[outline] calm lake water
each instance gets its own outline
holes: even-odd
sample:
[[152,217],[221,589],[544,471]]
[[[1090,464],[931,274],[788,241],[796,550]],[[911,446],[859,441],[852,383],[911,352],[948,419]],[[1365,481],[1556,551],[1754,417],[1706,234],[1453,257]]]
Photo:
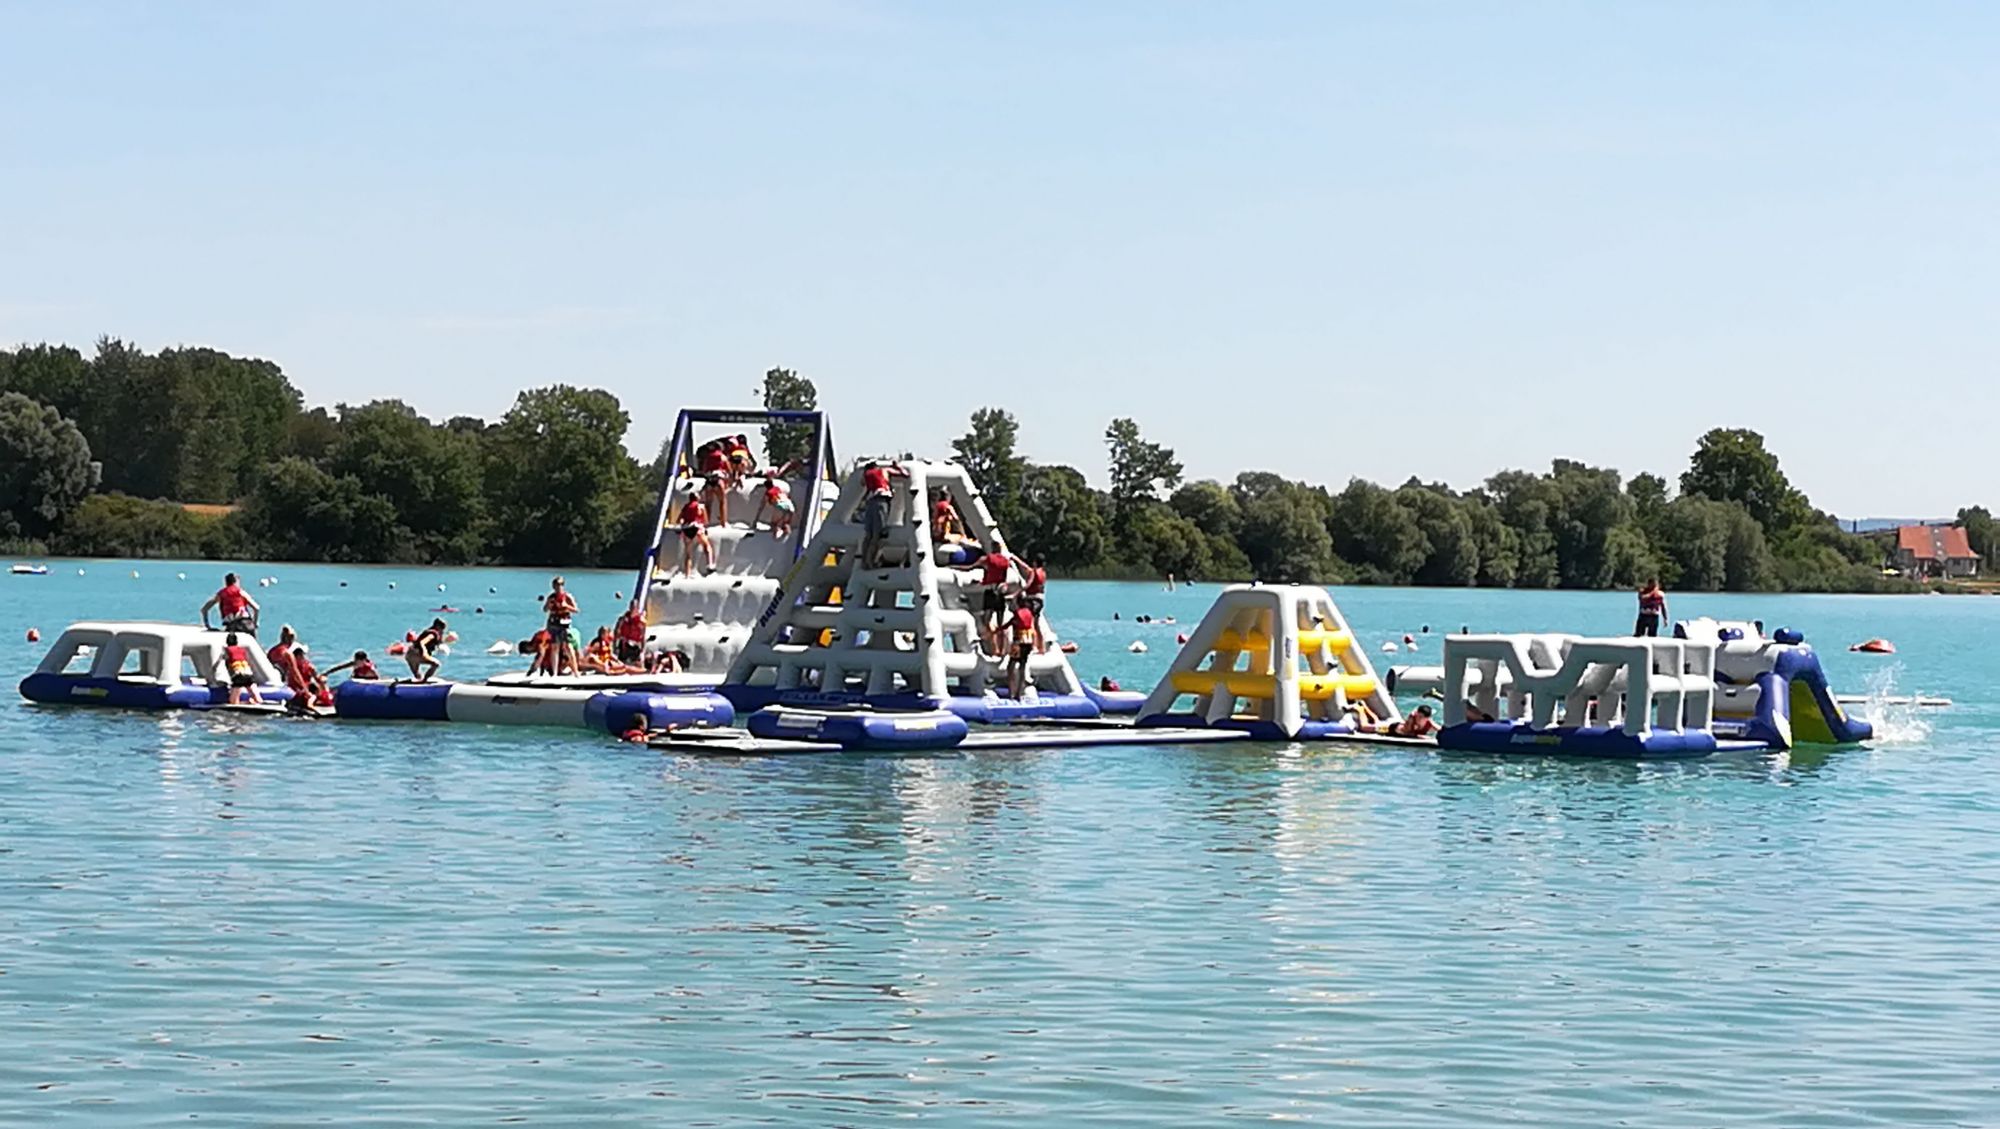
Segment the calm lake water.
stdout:
[[[1275,746],[709,761],[668,757],[569,732],[97,712],[0,704],[0,1125],[571,1124],[575,1125],[1204,1124],[1285,1119],[1346,1126],[2000,1124],[2000,785],[1987,763],[2000,753],[2000,598],[1678,597],[1672,609],[1796,626],[1823,646],[1837,689],[1949,695],[1953,711],[1885,716],[1888,738],[1871,747],[1642,766]],[[359,646],[378,651],[447,600],[463,640],[445,671],[466,679],[512,667],[477,652],[532,630],[546,573],[267,565],[266,623],[296,623],[323,664]],[[0,673],[10,688],[40,654],[22,635],[91,617],[190,618],[222,570],[207,564],[57,562],[47,578],[0,577]],[[1371,645],[1422,628],[1628,630],[1629,595],[1354,589],[1335,593]],[[1050,616],[1082,645],[1080,672],[1146,687],[1172,656],[1175,626],[1131,623],[1141,612],[1194,624],[1215,589],[1072,583],[1053,586]],[[611,620],[629,573],[572,575],[591,622]],[[1846,643],[1881,634],[1903,649],[1892,659],[1846,654]]]

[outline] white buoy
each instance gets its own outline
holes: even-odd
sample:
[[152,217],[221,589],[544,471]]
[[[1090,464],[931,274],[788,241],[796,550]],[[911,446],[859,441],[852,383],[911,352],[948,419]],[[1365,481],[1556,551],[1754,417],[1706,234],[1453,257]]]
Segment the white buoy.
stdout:
[[1396,653],[1398,649],[1397,645],[1393,642],[1385,642],[1382,646],[1383,653]]
[[186,575],[183,571],[177,574],[177,579],[181,581],[186,581]]
[[446,585],[440,582],[437,586],[437,590],[441,592],[446,591]]
[[1146,653],[1148,649],[1144,642],[1135,640],[1128,647],[1128,652],[1133,653]]
[[77,575],[82,576],[86,574],[85,569],[79,568],[77,571]]
[[1416,642],[1412,641],[1405,644],[1406,649],[1413,652],[1418,650],[1419,646]]
[[516,648],[505,640],[497,640],[486,649],[487,655],[505,655],[510,653]]
[[392,590],[396,588],[397,586],[395,582],[391,581],[392,582],[388,582],[388,588]]
[[131,578],[135,579],[139,578],[140,574],[137,570],[133,570],[130,574]]

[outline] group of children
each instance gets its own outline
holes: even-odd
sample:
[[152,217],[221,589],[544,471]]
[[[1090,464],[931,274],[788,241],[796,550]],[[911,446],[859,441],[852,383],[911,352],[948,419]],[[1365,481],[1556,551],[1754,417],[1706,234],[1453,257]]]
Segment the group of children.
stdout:
[[[760,474],[746,436],[739,434],[710,441],[697,448],[693,459],[703,482],[700,490],[689,498],[673,517],[682,542],[681,573],[692,575],[695,551],[702,552],[704,574],[715,569],[715,549],[707,529],[728,525],[730,495]],[[799,469],[795,461],[775,470],[763,472],[758,505],[748,524],[753,535],[759,525],[767,522],[773,537],[784,538],[791,534],[796,509],[787,479]]]
[[1026,559],[1010,554],[1003,539],[995,533],[983,547],[977,543],[950,497],[940,490],[933,495],[929,519],[934,545],[961,548],[952,567],[980,570],[980,602],[977,617],[983,648],[988,654],[1006,658],[1009,693],[1018,700],[1026,690],[1030,657],[1047,649],[1048,640],[1041,626],[1046,600],[1047,570],[1043,558]]
[[685,668],[683,658],[678,652],[646,650],[647,622],[639,599],[634,598],[612,627],[600,626],[589,643],[585,645],[573,624],[579,608],[561,576],[552,579],[550,593],[544,598],[545,626],[520,645],[520,651],[534,657],[527,674],[553,676],[676,673]]

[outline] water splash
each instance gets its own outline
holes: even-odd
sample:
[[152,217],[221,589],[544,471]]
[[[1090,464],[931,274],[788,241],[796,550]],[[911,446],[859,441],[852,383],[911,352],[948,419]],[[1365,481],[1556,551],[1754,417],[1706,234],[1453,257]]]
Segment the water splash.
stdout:
[[1862,681],[1867,701],[1854,709],[1874,727],[1873,745],[1900,745],[1919,744],[1928,740],[1932,732],[1932,723],[1917,704],[1920,694],[1898,694],[1898,682],[1904,666],[1897,662],[1873,670]]

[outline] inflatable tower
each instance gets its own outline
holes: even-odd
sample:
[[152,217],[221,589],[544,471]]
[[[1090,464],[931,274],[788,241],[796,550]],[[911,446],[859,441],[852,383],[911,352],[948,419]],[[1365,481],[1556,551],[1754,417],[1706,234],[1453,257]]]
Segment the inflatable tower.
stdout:
[[[1222,591],[1141,710],[1139,725],[1236,728],[1270,739],[1329,737],[1355,732],[1356,706],[1363,706],[1377,721],[1397,721],[1398,711],[1328,592],[1319,587],[1236,585]],[[1184,699],[1192,699],[1192,707],[1180,708]]]
[[[892,465],[887,524],[864,560],[867,491],[863,475],[853,472],[731,667],[721,691],[743,709],[774,702],[789,705],[860,704],[903,709],[944,706],[970,721],[993,721],[1036,718],[1095,718],[1100,708],[1082,689],[1045,614],[1036,616],[1040,648],[1028,658],[1025,689],[1019,701],[1002,696],[1007,683],[1006,662],[981,646],[982,556],[1005,545],[976,488],[962,467],[946,462],[909,461]],[[965,527],[965,536],[938,543],[929,517],[939,497],[950,500]],[[1018,561],[1008,572],[1009,611],[1025,577]]]

